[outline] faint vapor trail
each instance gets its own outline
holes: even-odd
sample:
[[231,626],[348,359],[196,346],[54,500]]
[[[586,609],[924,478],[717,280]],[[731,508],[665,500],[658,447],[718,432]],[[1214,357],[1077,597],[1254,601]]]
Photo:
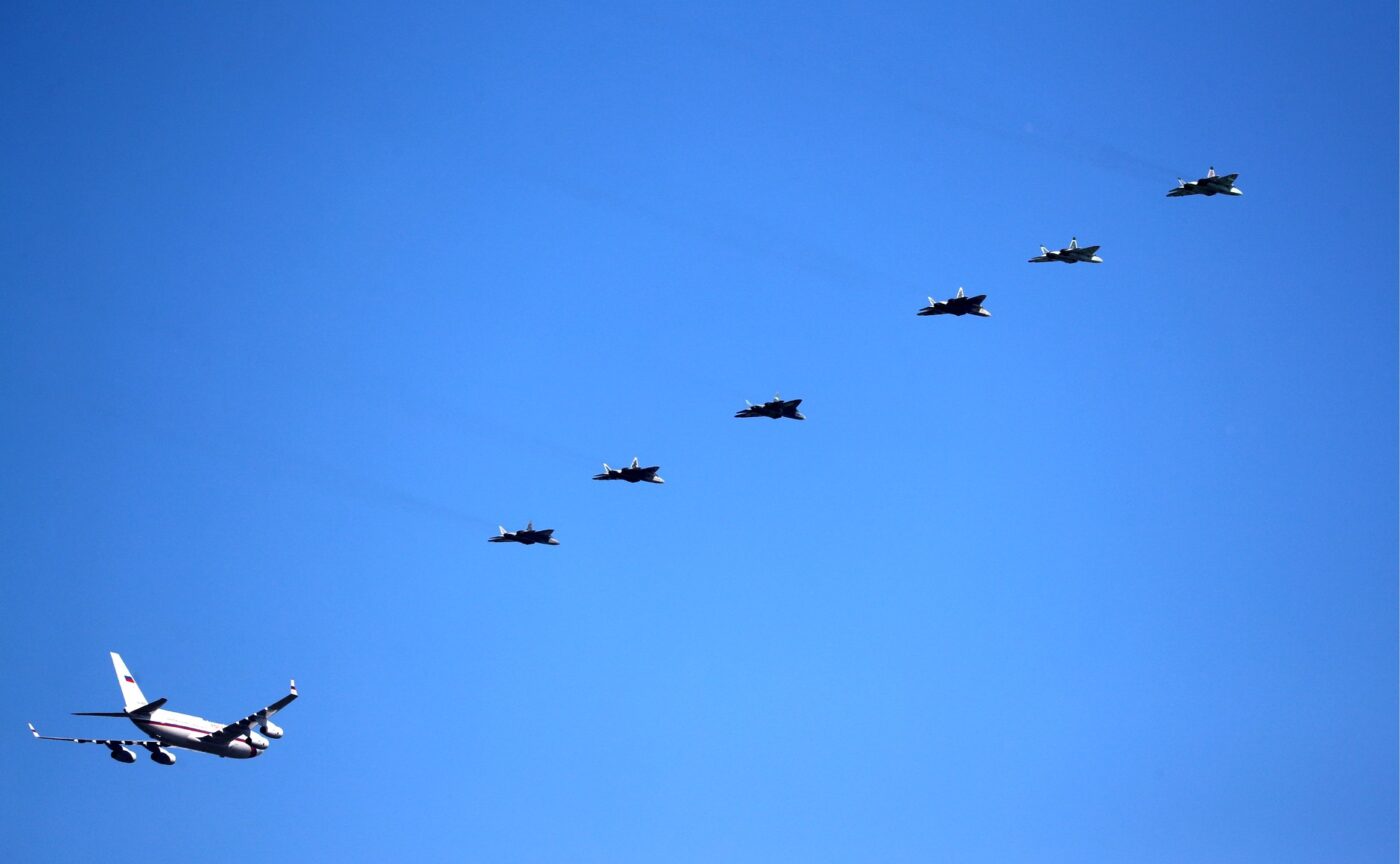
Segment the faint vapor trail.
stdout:
[[1112,145],[1071,135],[1044,132],[1028,121],[1018,128],[989,121],[912,98],[908,103],[909,107],[941,124],[953,126],[1056,156],[1077,161],[1137,179],[1148,181],[1169,181],[1178,176],[1180,172]]
[[[422,495],[393,482],[356,472],[343,466],[292,449],[240,425],[234,415],[217,416],[218,412],[200,418],[214,429],[240,428],[248,446],[235,448],[212,436],[192,439],[188,430],[153,428],[145,417],[138,427],[143,434],[159,436],[167,449],[177,447],[191,453],[196,462],[214,460],[236,467],[240,475],[266,477],[294,482],[338,496],[415,514],[453,525],[477,525],[493,531],[497,523],[479,515]],[[136,427],[135,419],[116,405],[98,406],[100,421],[105,426],[129,425]]]
[[488,531],[495,529],[496,523],[481,516],[415,493],[391,482],[351,471],[329,462],[283,450],[281,458],[287,461],[280,468],[291,469],[283,475],[296,478],[303,483],[316,486],[326,492],[378,506],[386,506],[406,512],[429,517],[453,525],[477,524]]
[[869,283],[888,284],[893,277],[833,253],[828,247],[815,247],[792,238],[779,236],[768,227],[763,234],[722,228],[678,215],[673,211],[553,172],[541,170],[530,173],[513,171],[517,179],[543,186],[578,201],[633,216],[639,216],[652,223],[661,225],[682,236],[698,236],[716,245],[775,262],[805,273],[824,277],[834,289],[840,287],[844,298],[855,284]]

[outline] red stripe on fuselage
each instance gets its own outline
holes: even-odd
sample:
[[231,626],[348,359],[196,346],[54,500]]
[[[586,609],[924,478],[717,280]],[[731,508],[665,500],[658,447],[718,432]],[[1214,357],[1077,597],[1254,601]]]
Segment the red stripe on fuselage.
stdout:
[[142,722],[148,725],[161,726],[195,732],[205,735],[212,734],[212,730],[205,730],[187,726],[162,721],[144,720]]

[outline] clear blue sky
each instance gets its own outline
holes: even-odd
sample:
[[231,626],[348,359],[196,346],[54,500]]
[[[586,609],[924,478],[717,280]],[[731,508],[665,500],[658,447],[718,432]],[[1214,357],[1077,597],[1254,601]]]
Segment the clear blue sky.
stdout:
[[[0,16],[0,190],[3,629],[0,843],[12,861],[969,862],[1375,862],[1397,857],[1397,181],[1395,3],[609,5],[7,4]],[[234,763],[187,753],[174,768],[114,764],[100,749],[32,742],[25,720],[54,735],[130,735],[122,721],[67,716],[120,706],[106,651],[121,650],[152,699],[230,721],[301,685],[270,758]],[[1165,199],[1177,176],[1200,177],[1209,165],[1241,174],[1242,199]],[[992,319],[916,318],[916,309],[961,287],[987,295]],[[804,400],[807,423],[731,420],[733,410],[778,391]],[[1026,258],[1073,235],[1102,246],[1103,266],[1027,265]],[[634,457],[663,466],[664,488],[590,482],[591,473]],[[487,534],[530,521],[557,529],[560,548],[488,546]]]

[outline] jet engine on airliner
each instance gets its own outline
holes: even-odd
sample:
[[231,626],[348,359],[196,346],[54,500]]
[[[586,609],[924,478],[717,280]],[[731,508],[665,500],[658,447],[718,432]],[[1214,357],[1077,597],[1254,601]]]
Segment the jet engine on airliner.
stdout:
[[152,748],[150,754],[152,760],[162,765],[173,765],[176,761],[176,755],[169,751],[159,748]]
[[115,760],[126,764],[130,764],[135,762],[137,758],[136,754],[127,748],[114,745],[110,745],[110,757]]
[[284,733],[283,729],[270,721],[266,721],[258,727],[258,731],[267,737],[273,739],[280,739]]

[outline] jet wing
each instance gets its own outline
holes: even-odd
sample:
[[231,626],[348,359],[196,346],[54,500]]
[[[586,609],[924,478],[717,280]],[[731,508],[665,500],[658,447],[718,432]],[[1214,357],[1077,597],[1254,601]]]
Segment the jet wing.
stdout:
[[801,399],[797,399],[793,400],[788,400],[782,403],[785,408],[795,408],[801,404],[803,400]]
[[271,717],[288,705],[299,696],[293,679],[290,685],[290,692],[273,704],[204,736],[200,740],[204,742],[220,742],[235,739],[247,733],[253,725],[264,723]]
[[1095,254],[1100,247],[1101,246],[1094,246],[1078,247],[1078,251],[1083,254],[1091,255]]
[[1224,175],[1217,178],[1220,182],[1226,185],[1232,185],[1238,177],[1239,173],[1234,173],[1232,174]]
[[50,740],[84,744],[98,744],[106,746],[167,746],[163,742],[152,740],[89,739],[45,736],[41,735],[31,722],[28,727],[35,738],[41,740]]

